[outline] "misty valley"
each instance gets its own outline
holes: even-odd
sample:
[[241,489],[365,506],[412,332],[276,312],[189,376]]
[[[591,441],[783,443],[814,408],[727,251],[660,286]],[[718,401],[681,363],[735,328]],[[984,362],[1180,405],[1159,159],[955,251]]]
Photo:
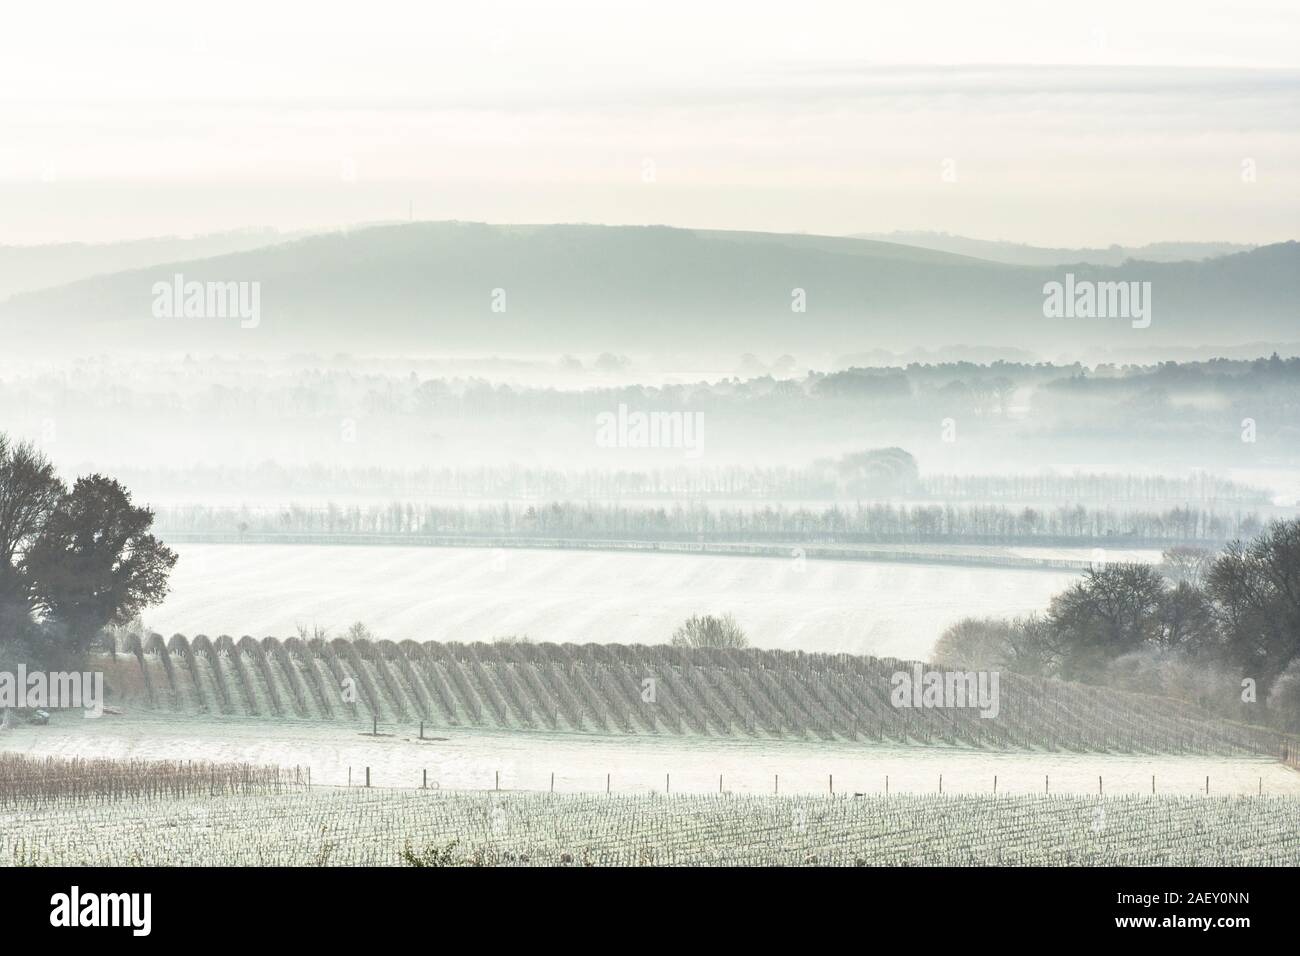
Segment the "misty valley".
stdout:
[[451,912],[480,912],[507,868],[576,871],[508,891],[509,920],[456,922],[499,947],[601,939],[601,916],[653,930],[666,893],[698,904],[721,866],[733,894],[784,903],[727,923],[769,935],[783,919],[803,939],[841,928],[815,901],[811,870],[870,902],[862,933],[951,923],[964,937],[1032,948],[1167,928],[1260,948],[1250,930],[1296,935],[1286,875],[1300,860],[1300,7],[1275,1],[1097,0],[1078,10],[1031,2],[659,4],[631,15],[609,4],[232,4],[72,3],[7,9],[0,37],[0,361],[0,870],[7,926],[92,945],[135,938],[367,950],[396,932],[439,947]]

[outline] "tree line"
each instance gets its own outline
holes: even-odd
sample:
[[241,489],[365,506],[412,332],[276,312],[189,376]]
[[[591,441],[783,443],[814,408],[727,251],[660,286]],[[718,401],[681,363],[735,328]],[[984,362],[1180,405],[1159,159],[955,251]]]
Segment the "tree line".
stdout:
[[965,619],[947,630],[936,644],[934,659],[945,665],[980,668],[1004,668],[1012,672],[1100,684],[1130,690],[1192,699],[1220,714],[1300,731],[1300,519],[1273,522],[1251,541],[1233,541],[1217,554],[1194,548],[1170,549],[1161,567],[1124,563],[1092,567],[1079,581],[1053,598],[1046,612],[1012,620]]
[[117,473],[141,493],[305,496],[324,494],[400,498],[444,498],[596,500],[712,497],[733,500],[830,501],[854,496],[949,501],[1197,503],[1239,506],[1268,504],[1270,497],[1266,490],[1205,473],[1174,477],[1118,473],[937,475],[913,473],[901,462],[895,470],[871,467],[859,457],[890,451],[881,449],[803,466],[678,466],[648,469],[596,469],[564,470],[521,466],[441,467],[401,468],[315,464],[293,465],[269,461],[253,466],[198,465],[118,468]]
[[1257,533],[1264,523],[1254,512],[1222,513],[1199,507],[1178,507],[1157,511],[1123,511],[1074,505],[1051,508],[1014,508],[1002,505],[925,505],[864,504],[818,508],[773,506],[724,508],[698,504],[679,504],[663,507],[557,501],[545,504],[433,505],[407,501],[378,505],[298,505],[269,509],[191,505],[158,509],[159,527],[169,532],[235,535],[310,534],[377,534],[402,536],[479,535],[551,538],[645,538],[666,540],[807,541],[929,543],[1071,543],[1113,545],[1202,542],[1216,544]]
[[373,435],[392,427],[416,435],[429,423],[546,421],[584,423],[621,404],[647,411],[698,411],[740,433],[751,425],[862,424],[862,416],[933,430],[944,416],[959,416],[963,422],[1005,420],[1016,407],[1036,421],[1035,437],[1094,441],[1101,436],[1176,428],[1165,438],[1188,442],[1237,441],[1242,417],[1258,417],[1266,430],[1271,421],[1279,448],[1295,427],[1274,411],[1292,406],[1300,395],[1300,358],[1095,366],[1011,363],[914,363],[898,367],[853,367],[795,378],[737,377],[677,384],[604,386],[568,389],[500,383],[473,377],[421,377],[412,370],[406,373],[188,361],[172,368],[141,366],[34,373],[20,380],[0,380],[0,402],[30,421],[92,419],[102,409],[126,410],[159,423],[227,422],[233,418],[268,429],[289,424],[299,436],[314,423],[335,434],[341,418],[363,422]]

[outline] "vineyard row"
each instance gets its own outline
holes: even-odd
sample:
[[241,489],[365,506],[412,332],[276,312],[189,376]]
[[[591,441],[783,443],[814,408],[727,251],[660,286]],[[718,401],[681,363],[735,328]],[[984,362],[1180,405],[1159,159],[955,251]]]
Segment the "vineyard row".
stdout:
[[896,707],[891,703],[892,675],[913,668],[909,662],[854,655],[754,649],[690,649],[664,645],[396,642],[337,639],[194,637],[122,636],[102,661],[111,693],[121,705],[177,713],[415,725],[597,733],[814,739],[962,745],[986,748],[1118,752],[1283,755],[1284,738],[1269,729],[1214,720],[1190,703],[1002,672],[996,717],[985,717],[977,707]]

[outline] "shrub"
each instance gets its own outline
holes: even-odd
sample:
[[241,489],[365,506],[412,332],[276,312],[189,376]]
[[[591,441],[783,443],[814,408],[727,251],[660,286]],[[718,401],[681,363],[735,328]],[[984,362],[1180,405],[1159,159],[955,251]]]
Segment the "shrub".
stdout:
[[419,851],[414,850],[408,841],[399,853],[400,862],[404,865],[414,867],[450,867],[459,865],[462,861],[455,853],[459,841],[453,841],[441,847],[430,845]]
[[676,629],[671,639],[671,645],[679,647],[702,648],[744,648],[749,646],[748,639],[731,614],[719,616],[709,615],[691,617]]
[[965,618],[948,627],[939,638],[932,653],[932,662],[938,665],[957,669],[990,670],[1006,666],[1012,655],[1009,636],[1015,624],[1009,621],[989,618]]

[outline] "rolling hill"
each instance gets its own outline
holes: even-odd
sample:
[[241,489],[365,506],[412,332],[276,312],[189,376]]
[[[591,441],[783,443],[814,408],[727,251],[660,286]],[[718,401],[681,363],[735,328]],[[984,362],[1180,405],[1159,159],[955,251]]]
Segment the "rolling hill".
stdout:
[[67,242],[25,246],[0,245],[0,301],[13,295],[51,288],[92,277],[151,266],[157,263],[201,259],[273,245],[295,237],[268,228],[239,230],[188,237],[168,236],[108,243]]
[[[565,351],[668,351],[683,354],[717,348],[849,350],[962,344],[1010,345],[1043,353],[1064,348],[1238,343],[1293,338],[1300,287],[1300,244],[1290,242],[1198,262],[1129,262],[1116,267],[1072,266],[1076,280],[1151,282],[1152,320],[1149,328],[1133,328],[1128,318],[1044,318],[1044,283],[1065,280],[1064,269],[1008,265],[894,243],[836,237],[580,225],[507,226],[441,222],[375,226],[190,261],[125,271],[13,297],[0,305],[0,332],[12,349],[65,354],[72,343],[80,350],[407,353],[477,352],[554,354]],[[259,282],[260,310],[256,328],[242,328],[237,318],[154,318],[154,286],[182,274],[186,282]]]
[[1013,265],[1046,266],[1084,263],[1103,266],[1118,266],[1129,260],[1154,262],[1199,261],[1252,250],[1257,246],[1223,242],[1160,242],[1137,246],[1112,245],[1104,248],[1075,248],[1043,247],[1006,241],[975,239],[946,233],[897,231],[889,233],[860,233],[852,237],[909,245],[921,248],[958,254]]

